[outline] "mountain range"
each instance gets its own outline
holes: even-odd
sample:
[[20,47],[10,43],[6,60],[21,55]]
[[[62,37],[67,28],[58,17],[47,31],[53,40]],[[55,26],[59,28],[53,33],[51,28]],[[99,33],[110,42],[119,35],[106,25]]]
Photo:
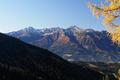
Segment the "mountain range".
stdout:
[[45,49],[34,46],[31,45],[23,42],[18,39],[5,35],[0,33],[0,80],[103,80],[104,76],[104,74],[103,74],[98,71],[96,71],[90,68],[83,66],[79,66],[75,64],[70,63],[56,55],[49,51]]
[[66,29],[61,28],[57,27],[56,28],[52,28],[36,29],[32,27],[30,27],[16,31],[8,33],[7,34],[7,35],[18,38],[19,39],[25,42],[33,45],[36,46],[47,49],[60,56],[65,59],[69,61],[76,61],[99,62],[119,62],[120,60],[120,47],[116,44],[113,43],[110,38],[108,33],[105,31],[98,31],[91,29],[82,29],[76,26],[72,26]]

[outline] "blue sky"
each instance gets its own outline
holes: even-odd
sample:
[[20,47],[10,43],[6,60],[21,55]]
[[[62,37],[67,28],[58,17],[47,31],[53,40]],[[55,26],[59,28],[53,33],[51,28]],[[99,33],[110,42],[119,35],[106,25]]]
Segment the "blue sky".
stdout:
[[14,31],[30,26],[37,28],[41,28],[60,27],[66,28],[73,25],[76,25],[82,28],[92,28],[98,30],[103,30],[104,28],[102,27],[101,20],[96,19],[96,17],[92,16],[91,12],[87,7],[88,0],[0,0],[0,32],[7,32]]

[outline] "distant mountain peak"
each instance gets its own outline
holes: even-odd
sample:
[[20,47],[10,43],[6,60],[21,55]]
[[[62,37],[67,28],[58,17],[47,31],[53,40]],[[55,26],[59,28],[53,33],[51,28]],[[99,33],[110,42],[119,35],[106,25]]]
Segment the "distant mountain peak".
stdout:
[[34,29],[32,26],[28,26],[26,29]]
[[73,26],[68,27],[71,29],[77,29],[75,30],[79,29],[80,31],[81,28],[75,25]]
[[30,26],[28,27],[20,30],[18,31],[29,32],[36,32],[38,30]]
[[95,30],[91,29],[85,29],[85,32],[95,32]]

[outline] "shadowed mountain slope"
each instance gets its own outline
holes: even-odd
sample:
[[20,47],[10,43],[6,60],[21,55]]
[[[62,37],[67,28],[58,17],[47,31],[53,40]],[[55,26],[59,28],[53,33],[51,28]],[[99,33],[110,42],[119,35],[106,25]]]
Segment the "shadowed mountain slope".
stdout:
[[99,71],[95,71],[86,67],[82,66],[80,66],[73,64],[70,63],[57,56],[50,52],[44,49],[27,44],[15,38],[8,36],[5,35],[0,33],[0,80],[102,80],[103,78],[103,73],[102,75]]

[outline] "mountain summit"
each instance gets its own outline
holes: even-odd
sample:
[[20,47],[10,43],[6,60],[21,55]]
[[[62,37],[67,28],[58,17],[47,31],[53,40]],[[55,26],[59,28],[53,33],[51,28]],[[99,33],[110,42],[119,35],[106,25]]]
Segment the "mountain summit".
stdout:
[[65,59],[72,61],[85,61],[102,62],[119,62],[120,60],[120,47],[113,43],[108,35],[109,34],[105,31],[96,31],[92,29],[82,29],[76,26],[72,26],[66,29],[58,28],[36,29],[32,28],[31,28],[26,31],[25,33],[26,29],[24,29],[14,32],[8,33],[8,35],[15,37],[23,41],[33,45],[47,49],[64,58]]

